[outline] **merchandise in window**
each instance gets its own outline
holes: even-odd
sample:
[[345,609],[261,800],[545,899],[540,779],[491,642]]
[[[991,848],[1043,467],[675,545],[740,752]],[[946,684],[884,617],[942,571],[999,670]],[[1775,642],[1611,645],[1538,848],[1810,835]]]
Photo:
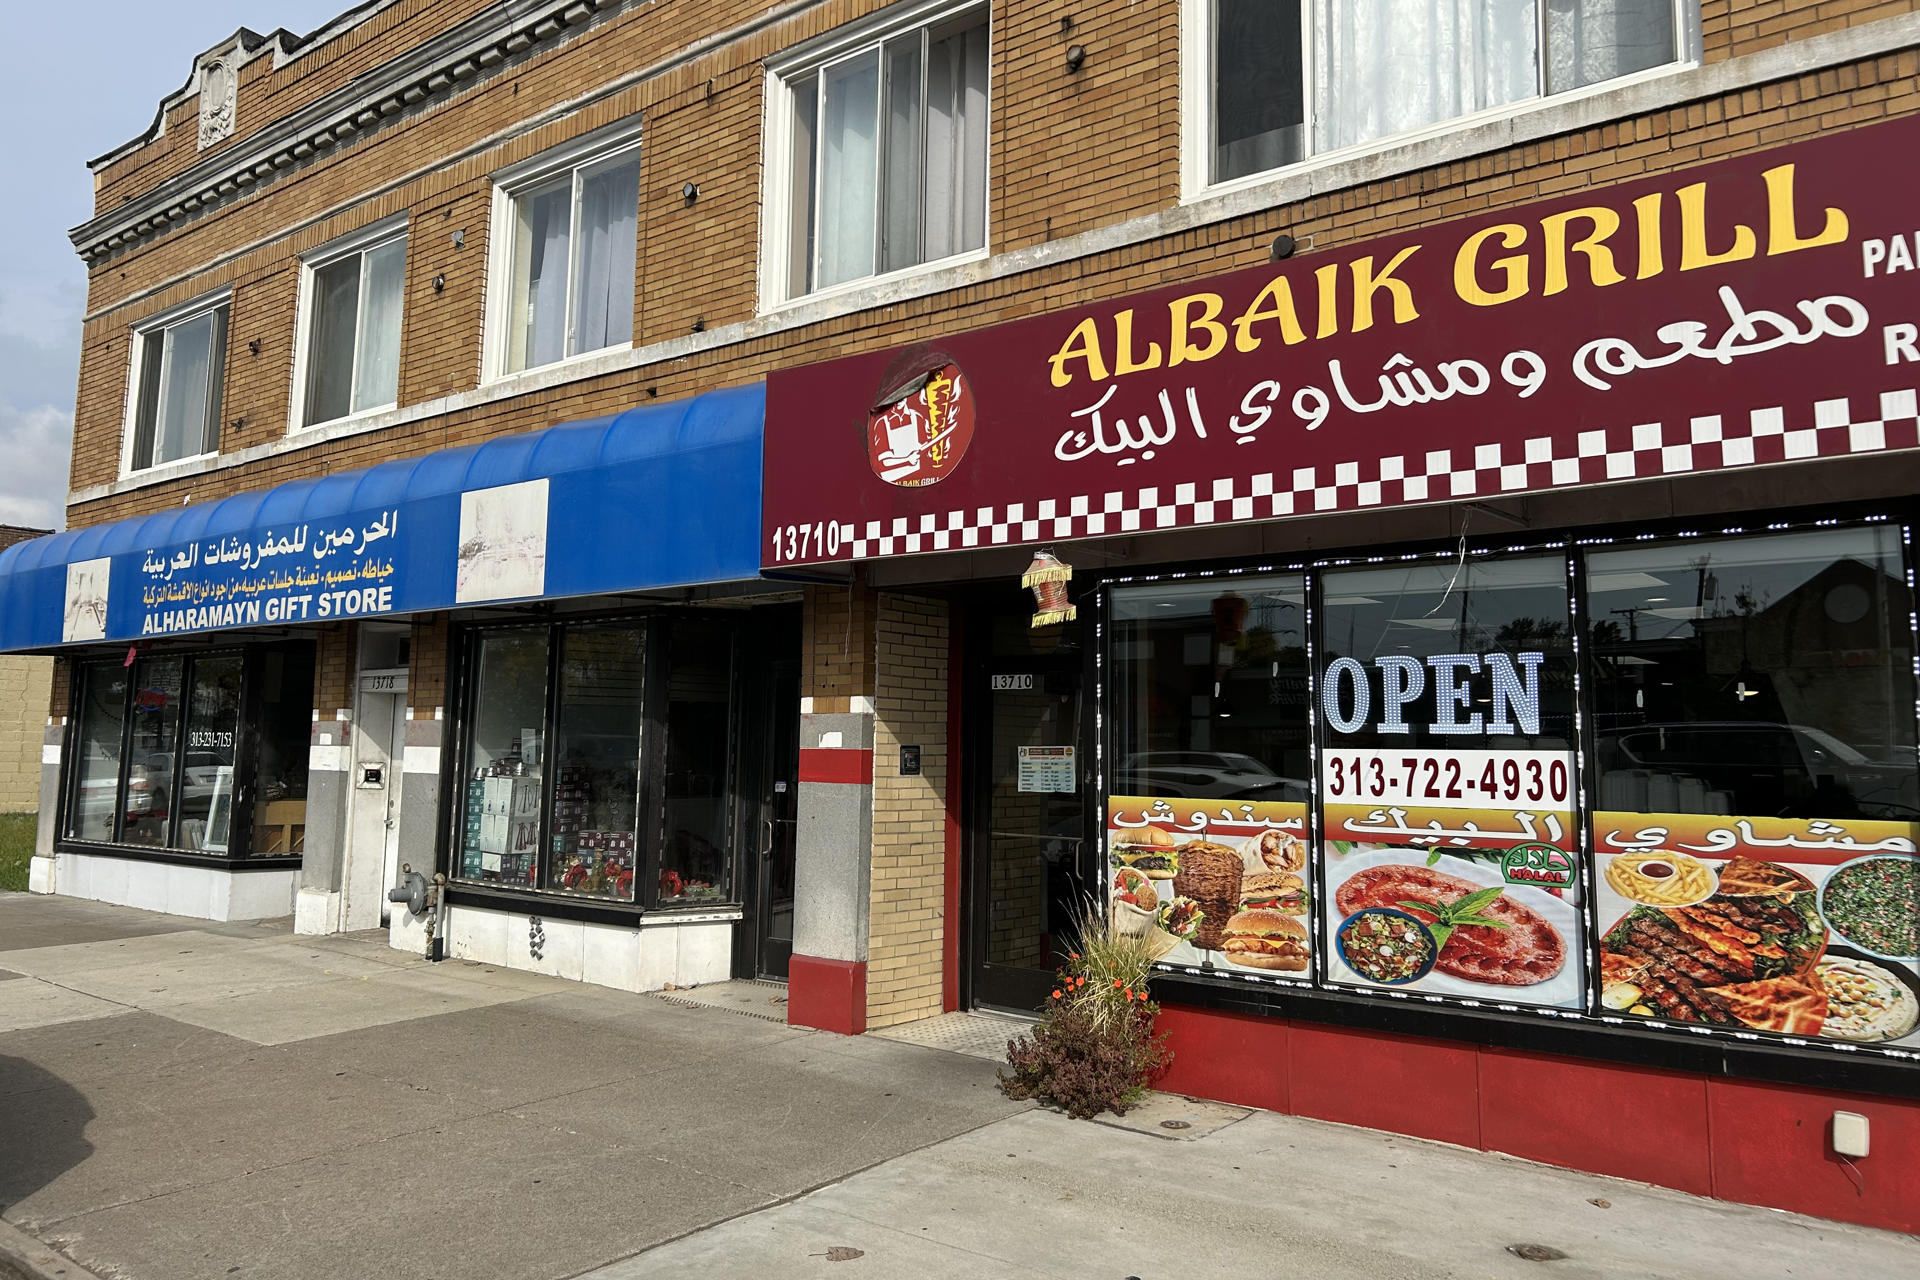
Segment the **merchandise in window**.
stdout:
[[1210,181],[1223,181],[1533,97],[1560,93],[1676,61],[1680,49],[1675,0],[1546,0],[1544,7],[1535,0],[1369,0],[1364,5],[1335,0],[1213,0],[1210,48],[1213,61]]
[[791,103],[788,220],[789,297],[979,249],[985,244],[987,129],[988,29],[984,13],[881,38],[784,81]]
[[1115,588],[1111,598],[1114,721],[1106,832],[1112,921],[1117,928],[1162,940],[1164,962],[1211,967],[1216,953],[1226,968],[1305,974],[1308,967],[1307,805],[1311,776],[1305,579],[1295,573]]
[[1320,918],[1328,941],[1322,961],[1329,982],[1574,1010],[1586,1007],[1573,748],[1576,738],[1570,597],[1566,558],[1557,554],[1494,559],[1473,556],[1394,567],[1329,570],[1321,575],[1319,671],[1323,832]]
[[305,353],[305,378],[301,425],[312,425],[395,404],[397,399],[401,315],[406,249],[404,236],[351,252],[312,269],[307,286],[311,296]]
[[224,303],[134,334],[135,387],[128,469],[136,471],[173,461],[218,451],[225,358],[228,305]]
[[512,231],[505,370],[519,371],[632,341],[637,242],[639,159],[637,149],[630,148],[512,193]]
[[1664,1020],[1866,1043],[1920,1043],[1920,858],[1920,765],[1915,755],[1913,609],[1898,528],[1873,526],[1597,551],[1588,556],[1598,794],[1594,823],[1603,1006],[1611,1010]]
[[129,668],[118,662],[84,664],[77,671],[77,704],[65,834],[68,839],[222,857],[299,853],[304,829],[305,774],[312,709],[312,651],[308,646],[260,646],[248,651],[141,657]]
[[553,790],[550,802],[551,850],[545,887],[633,902],[636,890],[638,800],[641,781],[645,640],[643,628],[630,626],[572,627],[562,632],[557,723],[554,738]]
[[459,873],[465,878],[521,886],[537,885],[544,731],[546,716],[549,632],[543,627],[489,632],[477,638],[473,660],[473,682]]

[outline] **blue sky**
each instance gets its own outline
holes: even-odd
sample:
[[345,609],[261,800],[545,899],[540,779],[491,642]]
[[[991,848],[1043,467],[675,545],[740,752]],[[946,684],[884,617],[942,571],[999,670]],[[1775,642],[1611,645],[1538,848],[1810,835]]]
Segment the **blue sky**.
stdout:
[[304,34],[352,5],[352,0],[189,0],[185,4],[158,5],[107,0],[78,8],[56,5],[21,6],[7,24],[15,54],[0,81],[0,111],[17,125],[0,142],[0,156],[14,179],[0,209],[0,459],[0,523],[53,527],[64,525],[81,322],[85,307],[86,273],[65,232],[91,215],[91,177],[85,162],[146,130],[162,98],[185,83],[197,54],[221,42],[241,25],[262,33],[281,27]]

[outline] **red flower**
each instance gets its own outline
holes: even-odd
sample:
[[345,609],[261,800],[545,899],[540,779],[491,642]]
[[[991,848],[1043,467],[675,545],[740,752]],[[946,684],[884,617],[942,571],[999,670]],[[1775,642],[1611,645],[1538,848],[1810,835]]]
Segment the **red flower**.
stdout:
[[1124,982],[1116,978],[1113,983],[1114,988],[1119,989],[1124,987]]

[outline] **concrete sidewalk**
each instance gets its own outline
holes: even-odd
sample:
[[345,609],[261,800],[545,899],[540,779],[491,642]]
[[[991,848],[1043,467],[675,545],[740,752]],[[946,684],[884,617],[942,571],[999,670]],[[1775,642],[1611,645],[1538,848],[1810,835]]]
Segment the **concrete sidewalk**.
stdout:
[[[1122,1123],[1092,1125],[1009,1103],[994,1089],[992,1062],[871,1036],[852,1039],[802,1031],[677,996],[636,996],[457,961],[433,966],[386,948],[383,937],[293,938],[282,925],[214,925],[59,899],[0,894],[0,1215],[94,1272],[121,1280],[235,1277],[750,1277],[1255,1277],[1904,1277],[1920,1274],[1920,1243],[1908,1237],[1726,1204],[1403,1138],[1163,1096]],[[1547,1244],[1568,1256],[1548,1264],[1521,1260],[1506,1245]]]
[[457,961],[431,965],[387,948],[381,935],[296,939],[282,925],[214,925],[62,899],[0,894],[0,1215],[102,1275],[148,1280],[194,1277],[567,1277],[1019,1111],[994,1089],[992,1064],[870,1038],[842,1038],[713,1010]]

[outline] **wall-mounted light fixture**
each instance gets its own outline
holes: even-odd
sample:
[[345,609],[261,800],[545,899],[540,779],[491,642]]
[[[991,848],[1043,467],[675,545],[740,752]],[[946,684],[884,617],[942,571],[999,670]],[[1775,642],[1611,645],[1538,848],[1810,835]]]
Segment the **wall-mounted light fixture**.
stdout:
[[1076,44],[1069,47],[1066,53],[1066,66],[1070,73],[1077,72],[1085,62],[1086,52],[1084,45]]
[[437,274],[433,277],[432,284],[433,288],[436,293],[442,292],[445,288],[446,280],[444,274]]
[[457,248],[464,246],[465,231],[463,227],[453,231],[450,235],[450,240],[453,246]]
[[257,356],[262,351],[262,343],[260,339],[256,338],[248,341],[248,347],[250,354]]
[[690,181],[685,183],[681,189],[681,193],[686,204],[691,205],[697,201],[699,194],[699,187],[694,183]]
[[1282,233],[1275,237],[1271,244],[1269,260],[1276,262],[1285,260],[1294,255],[1298,244],[1290,234]]

